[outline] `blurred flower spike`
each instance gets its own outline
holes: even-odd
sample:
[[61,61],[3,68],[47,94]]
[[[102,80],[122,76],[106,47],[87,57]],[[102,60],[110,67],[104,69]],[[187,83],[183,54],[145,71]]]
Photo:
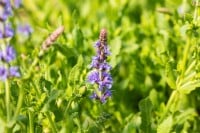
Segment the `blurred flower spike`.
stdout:
[[93,70],[88,74],[87,81],[92,84],[97,84],[98,86],[98,87],[93,93],[90,97],[92,99],[99,100],[103,103],[105,103],[109,97],[111,97],[112,94],[111,89],[113,82],[111,75],[109,73],[110,69],[111,71],[111,66],[106,62],[107,58],[110,54],[110,52],[107,45],[107,31],[104,29],[102,29],[100,33],[99,39],[96,43],[95,45],[96,51],[96,56],[93,57],[91,65],[90,65]]
[[8,17],[12,14],[12,7],[10,1],[11,0],[1,0],[0,3],[0,21],[6,21]]
[[33,31],[32,27],[28,24],[23,24],[25,25],[18,25],[17,30],[17,31],[21,36],[21,34],[25,36],[29,36]]
[[[0,45],[0,79],[1,81],[5,81],[9,78],[14,77],[20,77],[20,73],[18,67],[19,66],[12,66],[11,63],[16,57],[16,53],[14,47],[9,44],[9,40],[6,39],[14,36],[14,31],[12,28],[11,24],[8,22],[7,22],[9,17],[12,15],[12,9],[11,1],[9,0],[0,0],[0,40],[3,40],[1,44]],[[12,4],[14,4],[13,6],[15,6],[15,4],[18,6],[22,3],[21,2],[20,0],[14,0]]]
[[46,38],[42,44],[41,49],[43,51],[49,50],[48,49],[56,40],[64,31],[64,26],[61,26],[59,27],[55,30]]

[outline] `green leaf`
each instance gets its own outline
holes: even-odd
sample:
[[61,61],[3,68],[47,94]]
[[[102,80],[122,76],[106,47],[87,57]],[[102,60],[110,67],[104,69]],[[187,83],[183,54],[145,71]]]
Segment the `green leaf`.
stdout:
[[111,61],[110,61],[113,68],[116,66],[117,62],[117,56],[120,52],[121,46],[122,43],[120,38],[119,37],[115,38],[112,42],[111,40],[111,52],[112,50],[111,55]]
[[139,107],[139,108],[141,112],[142,121],[141,128],[144,133],[152,133],[151,124],[151,115],[152,109],[153,107],[151,102],[149,98],[147,98],[143,99],[141,102],[140,100]]
[[191,22],[193,20],[193,16],[191,14],[185,13],[184,16],[184,20]]
[[61,52],[61,54],[62,54],[68,58],[72,56],[75,56],[76,55],[76,51],[72,48],[70,48],[65,45],[57,44],[58,43],[54,44],[54,48],[55,47],[57,51]]
[[198,87],[200,87],[200,80],[197,80],[193,81],[189,81],[181,86],[178,90],[182,93],[184,94],[188,94],[192,91],[196,89]]
[[48,80],[43,77],[42,76],[39,82],[40,88],[44,90],[42,91],[51,90],[53,85],[51,81]]
[[127,124],[124,124],[124,128],[122,132],[123,133],[136,133],[139,128],[141,124],[141,117],[139,116],[139,112],[138,114],[133,114],[135,115],[131,114],[127,117],[125,119],[125,123]]
[[167,62],[166,65],[166,69],[165,67],[166,71],[166,78],[167,76],[166,80],[168,84],[172,89],[176,89],[176,81],[175,83],[176,79],[175,81],[176,78],[174,72],[175,74],[173,66],[173,62],[169,61],[171,62]]
[[73,33],[75,41],[75,46],[78,47],[82,46],[83,45],[83,41],[84,39],[83,34],[80,28],[76,27],[75,28],[73,31]]
[[183,111],[179,112],[180,113],[176,115],[174,119],[174,123],[177,124],[184,124],[187,120],[191,120],[195,118],[197,115],[196,111],[192,108],[189,108]]
[[173,119],[171,115],[169,116],[165,119],[164,120],[159,126],[158,124],[157,133],[170,133],[170,131],[172,127],[173,123]]
[[83,65],[83,58],[81,54],[78,58],[77,64],[71,69],[69,76],[69,85],[75,85],[76,83],[77,82],[78,82],[80,77],[82,65]]

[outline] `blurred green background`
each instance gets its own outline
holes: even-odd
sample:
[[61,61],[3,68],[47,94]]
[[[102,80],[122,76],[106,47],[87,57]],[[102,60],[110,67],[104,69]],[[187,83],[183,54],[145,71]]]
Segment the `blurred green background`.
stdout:
[[[185,43],[187,39],[186,30],[184,26],[188,21],[185,14],[192,16],[194,11],[194,7],[191,0],[136,0],[76,0],[50,0],[46,1],[38,0],[24,0],[22,7],[16,11],[20,22],[28,23],[32,26],[34,31],[29,38],[25,38],[18,35],[11,41],[16,42],[15,46],[17,50],[19,63],[21,66],[22,75],[25,73],[30,63],[36,56],[34,49],[40,48],[42,43],[51,32],[61,25],[64,25],[65,29],[64,34],[56,41],[54,46],[50,48],[48,52],[39,63],[39,70],[35,70],[34,76],[30,80],[28,85],[24,85],[27,102],[24,103],[22,107],[26,110],[31,108],[34,118],[34,132],[52,132],[51,127],[45,116],[41,115],[44,111],[49,111],[54,122],[60,132],[89,132],[93,133],[97,132],[116,133],[135,133],[142,132],[146,133],[141,124],[142,119],[141,116],[143,105],[138,103],[143,99],[149,96],[152,105],[143,107],[150,111],[150,117],[151,133],[156,132],[157,126],[161,121],[165,106],[172,91],[170,81],[168,81],[168,71],[172,72],[176,77],[176,70],[178,62],[182,57]],[[112,55],[108,58],[109,62],[113,68],[111,72],[114,82],[112,89],[114,95],[104,105],[89,99],[93,87],[86,82],[87,73],[90,71],[89,66],[92,57],[95,53],[94,44],[98,39],[101,28],[106,28],[108,32],[108,42]],[[188,95],[182,97],[181,105],[176,111],[175,116],[180,114],[188,108],[192,108],[188,114],[180,118],[180,122],[178,118],[174,122],[170,132],[184,133],[188,132],[193,133],[200,131],[198,126],[199,120],[200,104],[200,91],[196,90]],[[38,98],[34,88],[40,89]],[[27,58],[21,58],[23,54]],[[21,113],[25,115],[26,111]],[[16,24],[19,21],[15,20]]]

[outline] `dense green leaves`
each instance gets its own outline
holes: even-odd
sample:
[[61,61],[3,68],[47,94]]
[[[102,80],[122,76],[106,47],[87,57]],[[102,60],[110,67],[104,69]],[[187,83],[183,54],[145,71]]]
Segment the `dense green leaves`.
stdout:
[[122,45],[121,39],[117,37],[115,39],[110,42],[111,46],[110,48],[112,52],[111,61],[110,62],[113,68],[114,67],[119,63],[117,56],[119,55]]
[[[49,0],[48,2],[40,0],[24,0],[22,6],[14,11],[12,16],[9,21],[13,27],[17,27],[20,22],[29,23],[35,31],[29,36],[21,36],[16,29],[16,34],[12,39],[8,39],[4,41],[0,40],[0,44],[9,41],[16,48],[17,60],[10,64],[20,66],[21,77],[17,78],[9,77],[9,106],[6,103],[6,84],[0,80],[0,132],[24,132],[49,133],[53,132],[70,133],[97,133],[101,132],[108,133],[184,133],[200,133],[200,117],[199,119],[200,101],[200,56],[199,35],[200,33],[199,12],[200,7],[192,5],[191,2],[184,0],[178,0],[174,1],[168,0],[133,1],[129,0],[110,0],[106,1],[98,0],[85,0],[84,2],[71,0]],[[99,38],[99,32],[103,28],[107,29],[108,35],[107,41],[111,54],[108,58],[108,62],[112,67],[111,74],[113,78],[112,97],[106,103],[102,104],[97,101],[90,99],[91,93],[97,87],[87,83],[87,75],[90,70],[90,64],[95,52],[94,44]],[[52,43],[51,47],[38,57],[43,42],[60,24],[65,27],[64,32]],[[10,107],[10,121],[8,118],[6,107]]]
[[75,85],[79,82],[82,68],[83,64],[83,57],[80,55],[78,58],[77,64],[72,68],[69,74],[68,79],[69,84],[74,86]]

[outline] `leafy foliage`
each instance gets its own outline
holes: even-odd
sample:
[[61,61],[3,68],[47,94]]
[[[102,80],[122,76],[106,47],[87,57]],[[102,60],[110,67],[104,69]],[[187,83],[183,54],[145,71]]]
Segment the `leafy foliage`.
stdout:
[[[101,1],[103,0],[88,0],[82,1],[66,0],[49,0],[48,2],[40,0],[24,0],[22,6],[14,12],[13,17],[9,20],[15,28],[20,21],[29,23],[35,31],[27,37],[17,34],[10,40],[17,52],[17,59],[14,63],[18,65],[20,69],[21,77],[9,79],[9,84],[0,81],[0,131],[5,132],[14,132],[43,133],[58,132],[65,133],[80,132],[97,133],[101,132],[110,133],[170,133],[175,132],[180,133],[187,132],[191,133],[200,132],[200,88],[200,61],[199,33],[200,19],[198,0],[193,3],[185,0],[151,0],[145,1],[115,0]],[[108,32],[108,45],[112,54],[108,57],[108,61],[112,68],[111,74],[113,78],[112,97],[104,104],[91,100],[89,97],[95,86],[89,85],[86,79],[89,70],[89,66],[91,59],[95,52],[93,46],[98,39],[100,28],[106,28]],[[43,41],[58,27],[62,25],[66,28],[64,31],[42,56],[39,55]],[[9,105],[5,104],[6,85],[9,89],[10,94],[9,101]],[[11,119],[8,122],[6,110],[9,106]]]

